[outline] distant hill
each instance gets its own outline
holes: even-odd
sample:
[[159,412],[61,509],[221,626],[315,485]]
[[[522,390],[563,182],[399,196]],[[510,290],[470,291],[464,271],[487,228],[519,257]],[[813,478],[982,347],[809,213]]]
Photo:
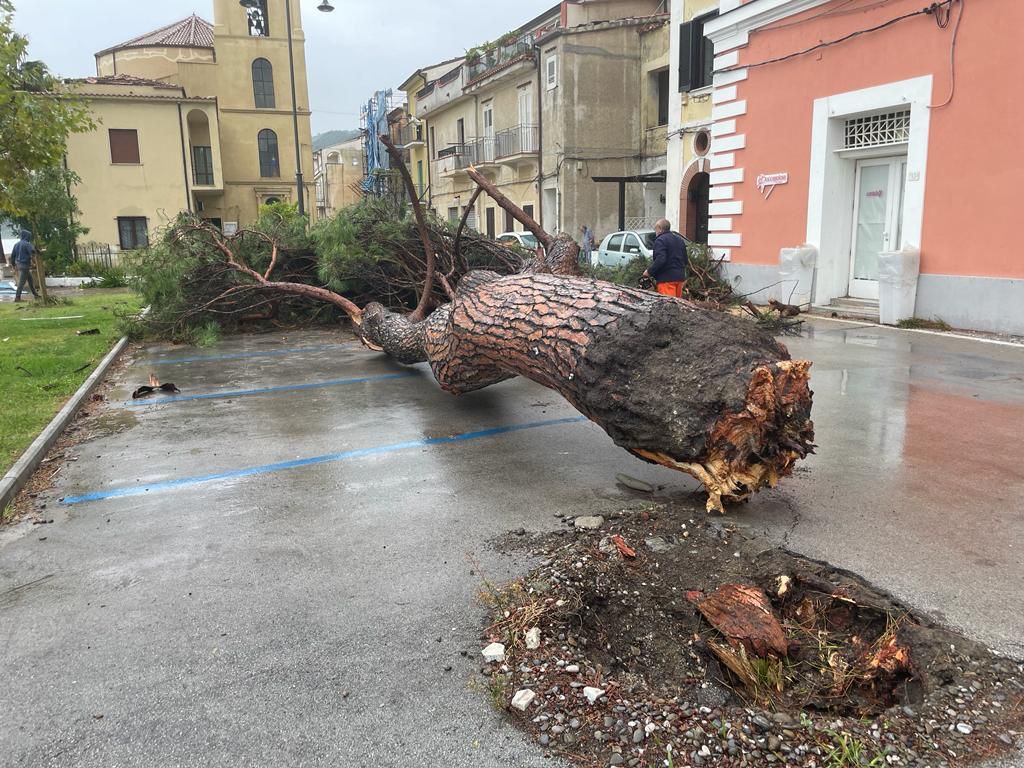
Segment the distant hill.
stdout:
[[361,134],[358,128],[348,130],[332,130],[316,135],[313,139],[313,150],[318,151],[326,147],[341,143],[357,137]]

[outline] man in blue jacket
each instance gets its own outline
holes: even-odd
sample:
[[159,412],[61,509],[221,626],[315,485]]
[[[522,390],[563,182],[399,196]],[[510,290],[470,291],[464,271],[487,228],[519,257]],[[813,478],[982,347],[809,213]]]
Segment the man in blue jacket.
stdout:
[[683,237],[671,231],[671,224],[667,219],[660,219],[655,226],[656,238],[653,250],[653,259],[650,267],[644,272],[644,276],[652,278],[655,282],[658,293],[682,299],[688,269],[687,244]]
[[34,248],[31,241],[32,235],[28,230],[21,230],[21,238],[12,250],[11,261],[18,271],[18,281],[15,298],[15,302],[21,302],[21,294],[26,283],[27,283],[34,297],[39,298],[32,277],[32,263]]

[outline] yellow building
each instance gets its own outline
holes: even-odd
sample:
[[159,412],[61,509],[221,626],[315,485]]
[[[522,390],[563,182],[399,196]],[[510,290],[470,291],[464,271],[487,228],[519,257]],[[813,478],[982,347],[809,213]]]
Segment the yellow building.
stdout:
[[317,219],[332,217],[340,210],[358,202],[363,195],[360,186],[364,175],[363,150],[362,139],[357,137],[344,142],[326,147],[314,153],[314,167],[316,195]]
[[[476,188],[465,171],[471,164],[548,231],[578,234],[585,223],[600,235],[628,226],[649,227],[664,214],[669,54],[668,19],[659,0],[588,0],[576,3],[560,3],[515,30],[467,52],[465,57],[414,73],[402,86],[413,114],[426,126],[431,205],[438,215],[454,222],[462,215]],[[523,228],[487,197],[480,197],[467,219],[468,225],[491,236]]]
[[257,0],[252,8],[242,7],[237,0],[214,0],[214,24],[194,16],[96,53],[97,77],[69,82],[69,89],[87,99],[98,129],[69,139],[68,164],[83,180],[76,192],[90,239],[125,249],[136,247],[181,210],[191,210],[229,231],[253,222],[262,203],[297,200],[296,172],[304,173],[303,188],[308,210],[315,207],[309,101],[299,0],[291,0],[298,125],[298,153],[292,112],[285,0]]
[[670,105],[667,157],[667,184],[666,217],[678,231],[696,242],[707,243],[710,197],[712,97],[714,48],[703,32],[705,24],[718,15],[719,0],[671,0],[671,54],[670,91],[675,94]]

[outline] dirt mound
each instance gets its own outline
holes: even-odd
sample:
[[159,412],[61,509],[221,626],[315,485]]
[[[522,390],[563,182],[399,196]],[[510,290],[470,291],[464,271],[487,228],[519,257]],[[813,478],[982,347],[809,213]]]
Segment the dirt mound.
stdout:
[[[764,550],[728,526],[683,506],[650,506],[616,515],[595,530],[570,529],[528,543],[545,562],[523,579],[484,593],[495,611],[485,639],[506,644],[506,660],[483,667],[495,702],[508,709],[517,693],[514,718],[546,747],[582,765],[760,765],[773,763],[834,768],[861,765],[961,765],[1011,749],[1024,721],[1022,667],[937,624],[849,572],[780,549]],[[523,546],[522,536],[507,539],[505,546]]]

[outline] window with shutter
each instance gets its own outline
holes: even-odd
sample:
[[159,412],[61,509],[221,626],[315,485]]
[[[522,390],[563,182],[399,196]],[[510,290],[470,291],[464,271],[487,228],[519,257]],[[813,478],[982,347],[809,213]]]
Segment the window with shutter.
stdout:
[[685,92],[691,90],[691,80],[692,74],[691,69],[691,29],[694,22],[687,22],[680,25],[679,34],[679,88],[680,92]]
[[679,65],[679,91],[684,92],[710,86],[713,81],[714,49],[713,42],[704,36],[704,25],[719,15],[717,10],[680,25],[679,50],[680,54]]
[[141,164],[138,138],[138,132],[133,129],[109,129],[109,139],[112,164]]

